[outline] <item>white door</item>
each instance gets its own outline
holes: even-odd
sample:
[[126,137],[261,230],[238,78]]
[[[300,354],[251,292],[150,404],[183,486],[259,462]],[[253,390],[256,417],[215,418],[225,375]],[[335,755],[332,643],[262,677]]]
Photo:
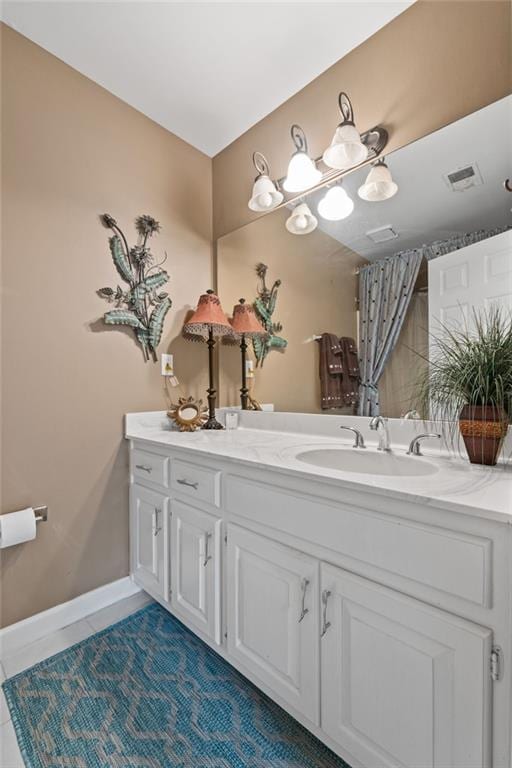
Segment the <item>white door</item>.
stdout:
[[429,330],[436,335],[442,334],[441,326],[459,327],[467,322],[471,324],[473,308],[486,310],[495,305],[512,310],[512,230],[428,261],[429,298]]
[[490,722],[491,690],[490,673],[491,631],[391,590],[328,565],[321,564],[322,633],[321,656],[322,729],[364,765],[377,768],[490,768]]
[[168,498],[164,495],[135,484],[131,488],[130,514],[131,558],[132,562],[131,566],[132,574],[136,583],[155,597],[165,597],[164,591],[164,561],[165,521],[167,514]]
[[189,505],[172,499],[171,504],[171,536],[170,549],[171,571],[171,605],[176,614],[219,644],[221,640],[220,602],[221,586],[220,554],[221,544],[221,520]]
[[318,725],[319,719],[319,644],[318,621],[318,563],[313,559],[293,549],[276,543],[237,526],[229,525],[228,532],[227,576],[228,600],[227,620],[228,650],[231,656],[282,699]]

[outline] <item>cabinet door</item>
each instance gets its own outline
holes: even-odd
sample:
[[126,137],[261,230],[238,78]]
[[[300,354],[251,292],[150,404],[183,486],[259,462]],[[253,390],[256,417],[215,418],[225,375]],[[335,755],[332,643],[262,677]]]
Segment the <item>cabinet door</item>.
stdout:
[[319,720],[319,643],[318,620],[318,563],[311,557],[231,524],[228,530],[227,578],[228,598],[227,624],[228,630],[228,649],[230,656],[297,710],[317,724]]
[[322,729],[365,765],[375,768],[479,768],[490,765],[490,675],[491,631],[391,590],[333,567],[322,564],[321,579],[322,626],[321,659]]
[[171,506],[171,604],[174,611],[189,623],[220,644],[221,640],[220,607],[220,563],[221,523],[220,519],[181,502],[172,499]]
[[135,484],[131,488],[131,520],[130,529],[131,545],[132,573],[137,584],[154,596],[164,597],[164,549],[165,533],[164,529],[167,513],[168,497]]

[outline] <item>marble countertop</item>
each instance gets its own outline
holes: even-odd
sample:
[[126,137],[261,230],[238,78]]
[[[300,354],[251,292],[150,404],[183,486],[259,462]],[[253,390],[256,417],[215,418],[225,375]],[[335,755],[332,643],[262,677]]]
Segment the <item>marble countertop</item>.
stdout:
[[[406,476],[366,474],[329,469],[305,463],[297,458],[297,454],[311,449],[335,447],[351,450],[352,435],[338,431],[340,423],[360,426],[358,417],[319,416],[320,423],[311,418],[302,424],[296,414],[288,425],[281,415],[276,414],[275,424],[279,429],[253,428],[254,418],[243,419],[242,426],[235,430],[205,431],[182,433],[172,429],[163,412],[127,414],[125,434],[126,438],[162,447],[176,448],[213,459],[227,459],[234,462],[309,479],[323,480],[342,487],[429,504],[439,508],[508,523],[512,523],[512,467],[509,463],[491,467],[472,465],[465,459],[448,455],[446,451],[423,444],[424,458],[414,457],[410,461],[427,461],[436,468],[435,473],[425,476]],[[365,437],[368,451],[377,450],[373,433]],[[392,443],[394,455],[404,456],[406,441],[403,445]],[[303,427],[307,422],[307,431],[284,431],[283,426]],[[417,433],[420,429],[407,424],[407,429]],[[263,426],[267,427],[272,421],[268,416]],[[393,433],[399,434],[397,424]],[[324,434],[331,431],[332,426],[332,436]]]

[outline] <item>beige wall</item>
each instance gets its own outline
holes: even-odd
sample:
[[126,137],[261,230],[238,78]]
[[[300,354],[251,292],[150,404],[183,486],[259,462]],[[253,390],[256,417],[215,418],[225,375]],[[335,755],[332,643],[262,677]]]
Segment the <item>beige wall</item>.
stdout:
[[293,147],[289,133],[291,123],[298,123],[306,130],[311,156],[319,156],[330,142],[339,117],[337,106],[338,91],[345,90],[352,99],[359,128],[365,130],[376,124],[383,124],[390,133],[389,150],[394,150],[503,97],[512,91],[511,48],[511,0],[420,0],[343,58],[217,155],[213,161],[214,231],[217,238],[256,218],[246,207],[255,173],[251,160],[253,151],[258,150],[266,155],[274,178],[283,177]]
[[[356,267],[365,261],[318,229],[306,236],[291,235],[284,226],[290,211],[279,210],[220,239],[217,252],[218,274],[218,287],[225,311],[230,314],[241,296],[251,303],[256,297],[259,280],[255,272],[256,263],[262,261],[269,266],[267,284],[270,288],[275,279],[282,279],[274,319],[283,325],[282,336],[289,342],[285,351],[273,350],[266,357],[263,367],[256,369],[253,394],[261,403],[273,403],[277,411],[320,412],[320,389],[318,369],[318,343],[303,343],[314,334],[329,332],[356,338],[355,300],[357,289]],[[239,347],[222,345],[220,352],[220,396],[222,405],[239,404],[241,368]]]
[[132,234],[135,215],[149,212],[162,223],[162,231],[153,244],[155,254],[168,253],[169,289],[173,301],[160,350],[175,350],[177,373],[189,392],[205,391],[204,358],[199,347],[177,340],[185,313],[211,281],[211,160],[10,29],[2,27],[2,101],[3,397],[2,402],[3,476],[0,511],[5,512],[36,503],[49,505],[49,521],[39,526],[37,541],[1,551],[1,619],[4,626],[128,574],[127,451],[122,435],[124,412],[163,409],[159,366],[145,362],[129,334],[107,329],[98,321],[106,307],[94,291],[117,282],[107,246],[108,233],[98,222],[98,214],[108,211]]

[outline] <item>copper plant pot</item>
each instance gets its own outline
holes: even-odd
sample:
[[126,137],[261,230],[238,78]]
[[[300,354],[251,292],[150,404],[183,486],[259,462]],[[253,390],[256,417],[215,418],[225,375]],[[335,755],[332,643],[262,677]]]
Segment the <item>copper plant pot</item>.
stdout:
[[493,406],[475,406],[465,405],[462,410],[459,417],[459,427],[463,438],[470,462],[477,464],[496,465],[498,455],[508,428],[508,417],[504,410]]

